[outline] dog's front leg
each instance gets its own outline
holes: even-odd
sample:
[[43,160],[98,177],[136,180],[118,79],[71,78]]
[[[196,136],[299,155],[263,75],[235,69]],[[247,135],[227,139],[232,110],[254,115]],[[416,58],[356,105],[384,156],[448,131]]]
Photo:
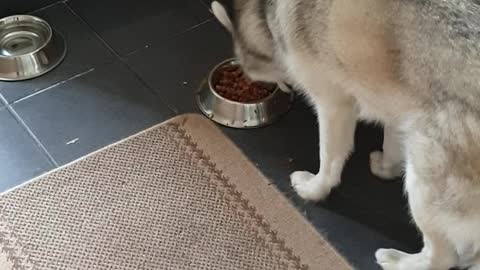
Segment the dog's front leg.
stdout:
[[292,185],[302,199],[312,201],[318,201],[327,197],[331,190],[339,184],[344,164],[350,153],[353,147],[354,141],[354,135],[358,114],[352,98],[348,97],[340,97],[336,96],[335,98],[320,98],[314,101],[316,106],[319,124],[320,154],[320,159],[321,163],[319,172],[315,175],[309,172],[302,171],[294,172],[291,176]]

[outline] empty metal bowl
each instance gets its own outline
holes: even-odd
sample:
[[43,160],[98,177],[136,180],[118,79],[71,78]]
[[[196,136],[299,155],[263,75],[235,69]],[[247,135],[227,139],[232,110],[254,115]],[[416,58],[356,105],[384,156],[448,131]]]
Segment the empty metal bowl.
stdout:
[[0,20],[0,80],[13,81],[30,79],[41,75],[49,71],[58,65],[64,59],[66,52],[66,45],[63,38],[50,27],[48,23],[38,17],[27,15],[17,15],[4,18]]
[[196,94],[196,100],[201,112],[214,121],[225,126],[236,128],[245,129],[260,127],[270,124],[289,110],[293,101],[293,94],[283,92],[276,85],[274,91],[266,98],[253,103],[243,103],[229,100],[221,96],[214,90],[214,86],[219,77],[218,72],[228,65],[238,65],[234,59],[230,59],[221,63],[214,68],[209,75],[208,79],[204,81]]

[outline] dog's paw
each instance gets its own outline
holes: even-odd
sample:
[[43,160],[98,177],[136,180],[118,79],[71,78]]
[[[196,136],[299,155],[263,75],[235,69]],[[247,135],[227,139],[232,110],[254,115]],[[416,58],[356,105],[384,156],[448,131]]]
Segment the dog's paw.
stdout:
[[385,270],[445,270],[450,269],[456,265],[457,261],[456,254],[443,254],[446,256],[431,258],[431,252],[423,250],[420,253],[410,254],[400,251],[393,249],[379,249],[375,254],[376,260],[379,265]]
[[405,256],[408,256],[408,254],[402,252],[394,249],[380,249],[376,251],[375,255],[377,263],[385,270],[400,270],[400,263]]
[[323,181],[317,176],[311,173],[304,171],[296,171],[291,176],[291,182],[292,186],[300,197],[308,201],[319,201],[326,198],[329,194],[332,188],[331,186],[327,185],[327,183]]
[[480,264],[472,266],[468,269],[471,270],[480,270]]
[[376,176],[386,180],[393,180],[402,175],[402,168],[400,164],[393,164],[385,160],[383,152],[379,151],[375,151],[370,154],[370,169],[372,173]]

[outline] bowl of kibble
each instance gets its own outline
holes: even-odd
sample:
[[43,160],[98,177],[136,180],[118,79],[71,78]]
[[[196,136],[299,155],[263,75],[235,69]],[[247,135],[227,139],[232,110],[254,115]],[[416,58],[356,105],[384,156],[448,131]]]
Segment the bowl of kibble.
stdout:
[[288,92],[283,91],[275,84],[251,81],[243,72],[239,64],[233,59],[229,59],[217,65],[210,73],[208,77],[201,85],[196,95],[197,103],[202,113],[215,122],[228,127],[245,129],[261,127],[270,124],[289,111],[293,101],[293,94]]

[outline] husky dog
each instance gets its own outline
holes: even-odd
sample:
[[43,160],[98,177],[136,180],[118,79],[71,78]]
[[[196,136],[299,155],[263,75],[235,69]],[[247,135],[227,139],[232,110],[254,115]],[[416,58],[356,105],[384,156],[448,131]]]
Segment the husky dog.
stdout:
[[320,153],[321,165],[318,173],[296,172],[291,175],[292,185],[300,196],[306,200],[317,201],[326,197],[340,182],[343,166],[353,148],[355,127],[358,119],[377,121],[385,125],[383,151],[370,153],[371,172],[384,179],[393,179],[405,172],[405,186],[412,215],[424,238],[424,247],[419,254],[409,254],[391,249],[381,249],[376,252],[376,260],[385,270],[446,270],[452,267],[469,267],[473,270],[480,269],[480,0],[231,0],[229,8],[217,2],[212,2],[212,12],[233,36],[235,54],[248,76],[254,80],[292,83],[308,97],[317,112],[320,129]]

